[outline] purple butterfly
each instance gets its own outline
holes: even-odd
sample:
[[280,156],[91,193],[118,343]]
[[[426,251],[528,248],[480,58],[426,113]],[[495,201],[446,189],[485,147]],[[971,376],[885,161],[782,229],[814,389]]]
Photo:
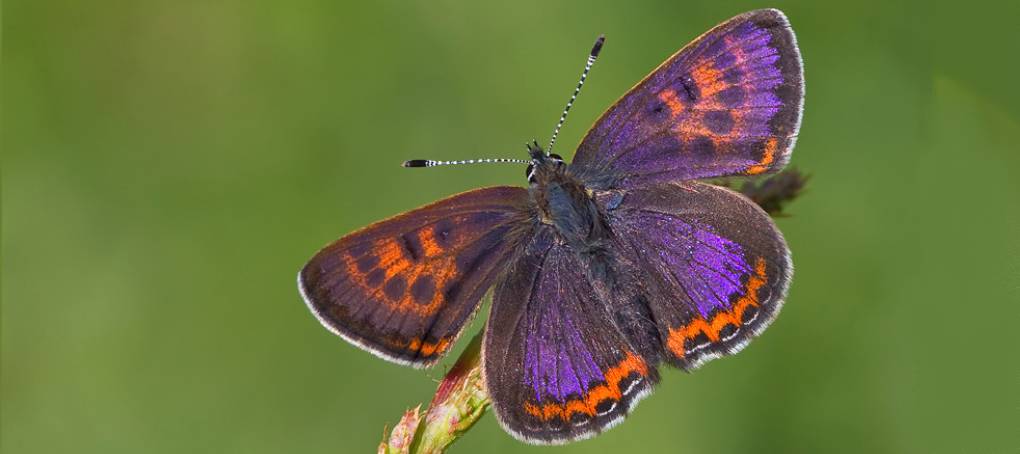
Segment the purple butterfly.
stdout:
[[[779,311],[793,272],[787,244],[767,214],[738,192],[694,180],[779,171],[788,162],[800,124],[803,98],[802,64],[792,29],[782,12],[769,8],[739,15],[705,33],[667,60],[605,112],[583,139],[571,164],[551,152],[556,132],[547,152],[534,143],[529,146],[530,160],[486,160],[528,163],[529,188],[495,187],[466,192],[375,224],[341,238],[318,252],[299,273],[298,284],[308,306],[328,330],[389,361],[420,367],[432,366],[449,350],[491,286],[495,288],[481,355],[486,384],[498,421],[513,436],[532,443],[559,443],[590,437],[620,422],[658,380],[657,367],[664,363],[689,371],[716,357],[736,353],[770,324]],[[601,37],[590,54],[578,91],[601,48]],[[404,164],[411,167],[441,165],[447,162],[416,160]],[[557,133],[572,103],[573,96],[556,128]]]

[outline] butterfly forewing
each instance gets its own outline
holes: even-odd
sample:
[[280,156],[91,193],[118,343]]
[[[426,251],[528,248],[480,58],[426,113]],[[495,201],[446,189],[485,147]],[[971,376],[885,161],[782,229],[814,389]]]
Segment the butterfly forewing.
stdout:
[[713,358],[737,352],[768,325],[778,313],[792,275],[792,264],[785,241],[767,214],[743,196],[727,189],[707,184],[689,182],[681,184],[666,184],[627,191],[619,206],[610,211],[610,221],[615,234],[615,245],[625,266],[642,276],[644,298],[658,327],[664,355],[671,363],[686,369],[692,369]]
[[776,9],[754,11],[737,16],[709,31],[679,51],[643,80],[604,113],[584,138],[574,158],[573,165],[579,174],[587,175],[593,187],[635,187],[663,181],[678,181],[732,175],[755,175],[780,169],[787,163],[799,128],[803,95],[803,78],[801,60],[794,35],[785,16]]
[[503,262],[515,245],[513,240],[526,214],[527,190],[513,187],[493,187],[463,193],[375,224],[346,236],[320,250],[298,274],[299,287],[308,306],[325,327],[349,341],[390,361],[417,366],[430,366],[446,353],[477,307],[480,299],[503,268]]
[[519,439],[533,443],[554,444],[590,437],[620,421],[641,398],[649,392],[657,378],[655,365],[647,361],[617,328],[609,307],[586,274],[589,264],[580,261],[577,253],[552,238],[551,232],[544,230],[537,234],[526,252],[516,263],[503,281],[497,283],[483,350],[484,375],[496,415],[505,429]]

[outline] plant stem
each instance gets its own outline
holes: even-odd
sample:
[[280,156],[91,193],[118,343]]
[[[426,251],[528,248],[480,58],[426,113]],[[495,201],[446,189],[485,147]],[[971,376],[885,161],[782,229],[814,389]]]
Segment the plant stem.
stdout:
[[424,414],[420,412],[420,405],[413,410],[408,410],[392,431],[388,440],[383,440],[378,449],[378,454],[426,454],[441,453],[475,424],[488,408],[489,400],[483,385],[481,369],[481,344],[484,330],[475,336],[439,385],[432,400]]

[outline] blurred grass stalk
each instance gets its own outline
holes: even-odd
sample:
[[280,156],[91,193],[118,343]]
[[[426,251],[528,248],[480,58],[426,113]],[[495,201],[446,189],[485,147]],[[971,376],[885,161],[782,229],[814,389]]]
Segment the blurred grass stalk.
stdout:
[[[421,413],[421,405],[406,411],[402,418],[378,447],[378,454],[434,454],[441,453],[471,428],[488,409],[490,402],[483,383],[480,354],[484,328],[472,340],[442,381],[426,411]],[[788,169],[770,177],[746,180],[738,187],[730,180],[721,180],[716,183],[739,191],[760,206],[772,216],[782,216],[784,205],[798,196],[807,182],[807,176],[795,169]]]

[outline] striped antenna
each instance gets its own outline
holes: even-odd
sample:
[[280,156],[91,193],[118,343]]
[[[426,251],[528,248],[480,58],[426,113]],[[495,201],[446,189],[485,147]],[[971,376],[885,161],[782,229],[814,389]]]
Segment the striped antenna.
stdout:
[[600,35],[594,44],[587,59],[584,69],[578,83],[559,120],[554,130],[548,147],[546,151],[547,155],[551,153],[556,140],[562,126],[565,122],[569,111],[580,92],[583,85],[589,72],[597,58],[601,50],[605,40],[604,35]]
[[409,160],[404,162],[402,166],[407,168],[426,167],[444,166],[449,165],[474,164],[489,163],[504,163],[527,164],[531,164],[530,160],[517,159],[513,158],[488,158],[484,159],[474,159],[450,161],[422,160],[423,159]]

